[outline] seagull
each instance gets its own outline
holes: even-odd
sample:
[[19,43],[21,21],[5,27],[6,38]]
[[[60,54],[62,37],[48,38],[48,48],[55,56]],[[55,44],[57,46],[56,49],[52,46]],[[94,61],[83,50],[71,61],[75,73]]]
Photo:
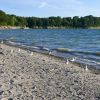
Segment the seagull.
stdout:
[[69,64],[69,60],[67,58],[66,64],[68,65]]
[[71,61],[70,59],[70,61],[74,62],[76,58],[74,56]]
[[49,51],[49,55],[51,55],[51,53],[53,52]]
[[88,68],[86,64],[85,69],[87,72],[88,70]]
[[31,55],[32,57],[33,53],[32,51],[30,55]]
[[13,53],[13,49],[11,49],[11,53]]
[[1,45],[2,44],[5,42],[1,41]]
[[20,48],[19,47],[18,52],[20,52]]

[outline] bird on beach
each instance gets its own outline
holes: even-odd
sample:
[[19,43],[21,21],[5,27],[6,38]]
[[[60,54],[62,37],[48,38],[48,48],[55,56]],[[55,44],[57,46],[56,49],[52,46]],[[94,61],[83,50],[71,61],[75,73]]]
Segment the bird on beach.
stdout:
[[13,53],[13,49],[11,49],[11,53]]
[[33,53],[32,51],[30,55],[31,55],[32,57]]
[[87,72],[88,70],[88,68],[86,64],[85,69]]
[[1,45],[2,44],[5,42],[1,41]]
[[51,55],[51,53],[53,52],[49,51],[49,55]]
[[76,58],[74,56],[70,61],[74,62]]
[[67,58],[66,62],[67,66],[69,64],[69,60]]
[[21,51],[19,47],[18,52],[20,52]]

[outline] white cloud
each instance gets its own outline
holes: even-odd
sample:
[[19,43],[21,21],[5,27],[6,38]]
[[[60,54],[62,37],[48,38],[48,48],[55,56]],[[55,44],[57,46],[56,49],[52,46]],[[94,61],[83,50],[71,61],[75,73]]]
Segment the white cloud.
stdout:
[[48,5],[47,2],[41,2],[38,8],[43,8],[47,6]]
[[78,0],[64,0],[66,3],[71,4],[79,4],[79,5],[83,3],[82,1]]

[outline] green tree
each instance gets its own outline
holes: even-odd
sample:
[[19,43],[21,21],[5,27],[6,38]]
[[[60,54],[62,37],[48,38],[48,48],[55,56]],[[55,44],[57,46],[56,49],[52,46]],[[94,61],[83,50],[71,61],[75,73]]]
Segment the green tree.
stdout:
[[1,26],[4,25],[2,26],[7,25],[7,17],[6,13],[0,10],[0,24]]

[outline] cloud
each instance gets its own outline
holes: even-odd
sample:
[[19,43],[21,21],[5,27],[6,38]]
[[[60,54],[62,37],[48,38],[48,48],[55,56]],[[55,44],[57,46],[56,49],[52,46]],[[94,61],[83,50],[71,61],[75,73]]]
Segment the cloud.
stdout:
[[47,6],[48,5],[47,2],[41,2],[38,8],[43,8]]
[[64,0],[65,3],[72,4],[78,4],[79,5],[83,3],[82,1],[78,0]]

